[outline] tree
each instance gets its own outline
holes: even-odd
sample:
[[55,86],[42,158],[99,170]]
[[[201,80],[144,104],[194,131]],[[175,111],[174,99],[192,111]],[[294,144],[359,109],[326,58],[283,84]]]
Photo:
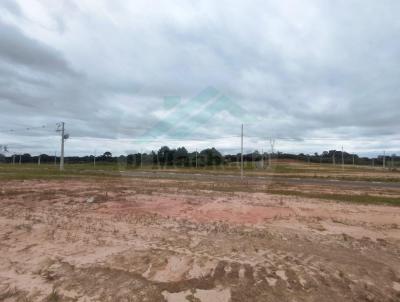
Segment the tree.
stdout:
[[181,147],[177,149],[174,155],[175,155],[175,164],[177,164],[183,166],[188,164],[188,152],[185,147]]
[[134,154],[130,154],[128,155],[127,156],[127,165],[133,165],[134,163],[135,156]]
[[209,148],[201,151],[200,154],[201,164],[206,165],[220,165],[223,161],[223,157],[220,152],[213,147],[214,148]]
[[101,159],[102,161],[111,162],[113,158],[112,157],[112,153],[108,151],[106,151],[101,157]]
[[32,158],[30,154],[28,153],[26,153],[22,155],[21,158],[21,162],[24,163],[30,163],[32,160]]
[[172,159],[171,155],[171,151],[168,146],[164,146],[159,149],[158,154],[159,163],[162,165],[166,165],[170,163]]
[[150,155],[150,156],[152,159],[152,163],[154,164],[158,164],[158,157],[156,152],[152,151]]

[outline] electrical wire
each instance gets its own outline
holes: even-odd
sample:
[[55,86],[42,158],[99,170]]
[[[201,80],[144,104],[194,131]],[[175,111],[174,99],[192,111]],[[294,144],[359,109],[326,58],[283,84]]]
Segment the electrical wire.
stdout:
[[19,132],[30,131],[35,130],[48,128],[49,124],[45,124],[41,126],[31,127],[20,128],[12,129],[0,129],[0,132],[5,133],[12,133]]

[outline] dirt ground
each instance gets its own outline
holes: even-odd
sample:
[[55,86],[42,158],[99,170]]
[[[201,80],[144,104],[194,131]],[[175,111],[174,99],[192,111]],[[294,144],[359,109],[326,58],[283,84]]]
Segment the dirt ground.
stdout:
[[162,179],[99,179],[82,180],[57,180],[1,181],[0,189],[0,301],[166,301],[170,302],[291,301],[400,301],[400,207],[381,205],[366,205],[279,195],[256,191],[240,192],[228,190],[198,189],[186,182]]

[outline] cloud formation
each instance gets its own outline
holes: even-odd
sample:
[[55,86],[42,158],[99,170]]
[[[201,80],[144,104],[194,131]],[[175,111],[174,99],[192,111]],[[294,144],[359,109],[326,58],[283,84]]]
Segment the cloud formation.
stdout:
[[[398,115],[400,108],[400,3],[396,1],[276,1],[161,1],[151,4],[147,1],[58,1],[36,0],[28,1],[0,1],[0,126],[0,143],[9,145],[17,152],[51,152],[58,148],[54,130],[56,121],[64,120],[71,135],[67,151],[71,154],[91,153],[108,148],[115,153],[125,153],[135,150],[156,148],[164,144],[187,145],[193,148],[214,145],[224,150],[237,152],[240,123],[245,123],[247,150],[268,148],[268,138],[272,136],[281,138],[277,143],[278,149],[296,152],[321,151],[342,146],[353,152],[399,152]],[[217,112],[203,114],[207,103],[191,103],[197,96],[210,87],[229,99]],[[179,128],[171,132],[171,126],[189,101],[191,112],[179,120]],[[7,129],[22,129],[46,124],[46,128],[29,132],[21,130],[10,133]],[[232,114],[231,108],[243,107],[243,115]],[[190,115],[200,113],[208,118],[190,120]],[[168,124],[168,130],[163,134],[163,124]],[[295,141],[282,138],[305,139]]]

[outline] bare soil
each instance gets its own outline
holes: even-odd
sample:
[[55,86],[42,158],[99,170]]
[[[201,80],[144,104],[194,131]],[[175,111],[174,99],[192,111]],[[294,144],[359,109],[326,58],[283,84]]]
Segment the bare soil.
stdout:
[[17,181],[4,181],[0,183],[0,301],[189,301],[193,302],[266,301],[400,301],[400,207],[381,205],[365,205],[269,194],[255,191],[243,192],[197,188],[189,182],[163,179],[147,179],[111,178],[91,180]]

